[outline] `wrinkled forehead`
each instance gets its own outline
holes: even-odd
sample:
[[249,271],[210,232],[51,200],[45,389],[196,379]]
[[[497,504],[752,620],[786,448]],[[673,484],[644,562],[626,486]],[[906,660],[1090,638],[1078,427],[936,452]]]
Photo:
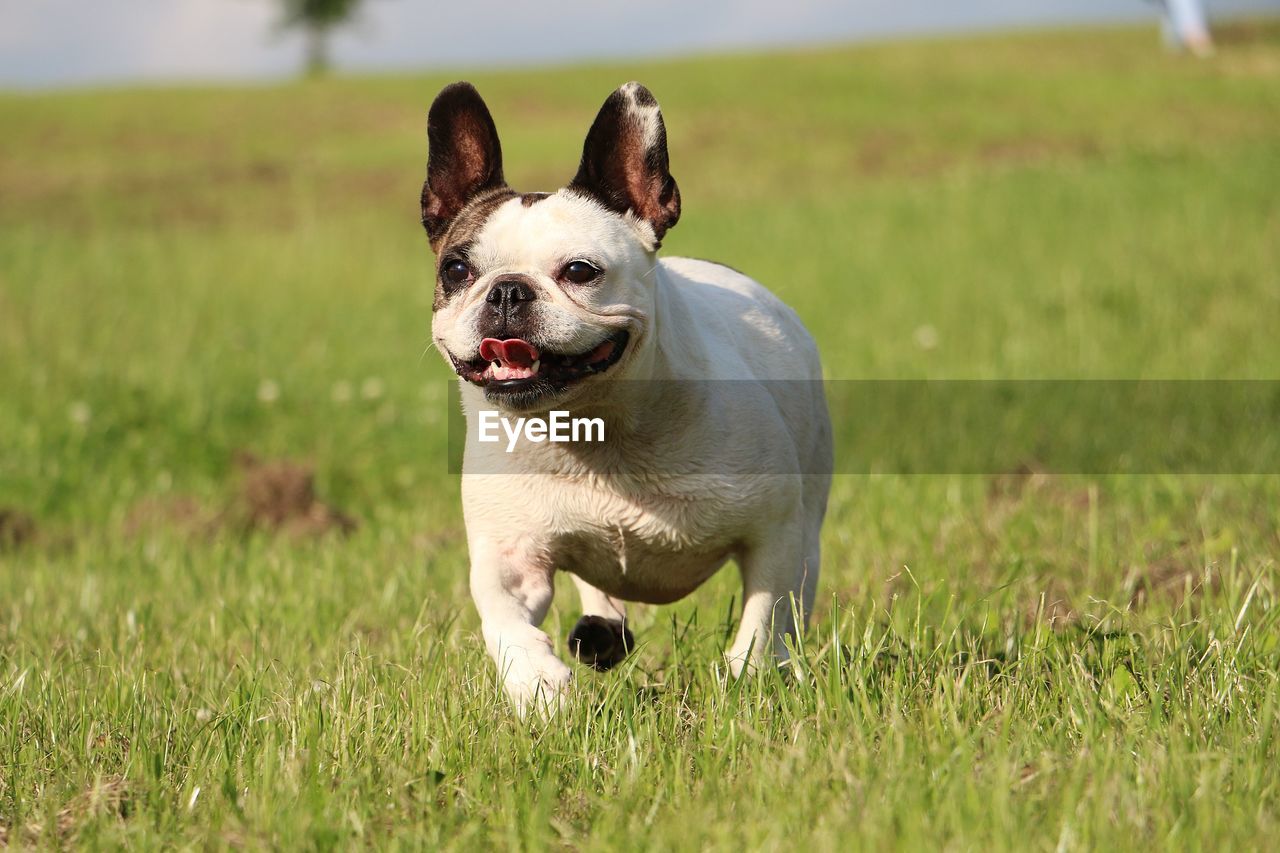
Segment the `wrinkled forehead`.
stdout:
[[550,195],[534,194],[516,195],[493,206],[486,217],[469,233],[467,254],[472,264],[481,272],[496,269],[515,269],[536,270],[577,258],[617,265],[641,250],[631,225],[621,216],[588,197],[571,191],[562,190]]

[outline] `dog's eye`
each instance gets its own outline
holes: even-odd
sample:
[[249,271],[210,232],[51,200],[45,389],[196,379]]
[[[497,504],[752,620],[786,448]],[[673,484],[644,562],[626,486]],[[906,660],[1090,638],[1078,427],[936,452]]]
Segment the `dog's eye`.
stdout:
[[569,262],[560,273],[562,278],[574,284],[585,284],[591,282],[601,274],[600,270],[588,262],[580,260]]
[[446,262],[441,269],[441,276],[444,283],[450,286],[459,286],[467,282],[472,276],[471,270],[467,263],[460,259],[453,259]]

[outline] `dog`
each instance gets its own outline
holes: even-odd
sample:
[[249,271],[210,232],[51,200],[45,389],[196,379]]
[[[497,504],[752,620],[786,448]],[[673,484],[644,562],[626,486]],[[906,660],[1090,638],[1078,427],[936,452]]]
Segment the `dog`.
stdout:
[[[831,481],[832,441],[818,350],[796,314],[762,285],[727,266],[688,258],[657,258],[662,239],[681,217],[681,194],[670,172],[664,119],[651,91],[632,81],[608,96],[588,132],[576,177],[556,193],[521,193],[506,185],[498,133],[489,110],[474,86],[461,81],[442,89],[428,112],[428,173],[421,195],[421,219],[437,261],[431,337],[458,377],[468,425],[461,488],[470,562],[470,586],[486,647],[518,712],[559,706],[573,676],[540,626],[551,604],[557,571],[569,573],[580,594],[583,614],[568,636],[569,652],[599,671],[617,665],[635,645],[623,602],[670,603],[694,591],[731,558],[740,567],[743,590],[742,622],[726,655],[734,678],[774,658],[782,666],[813,605],[820,564],[819,538]],[[534,417],[555,410],[594,415],[605,424],[603,439],[591,442],[523,442],[517,448],[475,440],[477,420],[484,411]]]

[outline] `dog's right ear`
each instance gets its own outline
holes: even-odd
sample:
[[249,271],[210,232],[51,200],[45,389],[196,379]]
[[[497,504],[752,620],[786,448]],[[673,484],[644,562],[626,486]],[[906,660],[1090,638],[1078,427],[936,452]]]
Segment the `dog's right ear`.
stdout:
[[429,161],[426,180],[421,193],[421,221],[430,239],[433,250],[437,250],[450,224],[472,198],[484,191],[504,186],[501,150],[496,127],[486,105],[476,89],[469,82],[458,82],[445,87],[436,98],[430,109],[428,119]]
[[679,220],[681,205],[679,189],[670,172],[665,126],[658,103],[649,90],[636,81],[618,88],[604,103],[587,135],[579,170],[570,186],[593,197],[607,208],[623,214],[631,213],[652,227],[655,249],[659,246],[664,235]]

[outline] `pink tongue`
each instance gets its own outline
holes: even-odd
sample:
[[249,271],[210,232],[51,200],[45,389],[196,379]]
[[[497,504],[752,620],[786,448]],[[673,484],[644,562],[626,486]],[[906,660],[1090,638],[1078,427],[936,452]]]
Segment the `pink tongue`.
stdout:
[[479,349],[481,357],[487,361],[500,361],[503,366],[529,366],[539,358],[539,352],[535,347],[521,339],[508,339],[484,338]]

